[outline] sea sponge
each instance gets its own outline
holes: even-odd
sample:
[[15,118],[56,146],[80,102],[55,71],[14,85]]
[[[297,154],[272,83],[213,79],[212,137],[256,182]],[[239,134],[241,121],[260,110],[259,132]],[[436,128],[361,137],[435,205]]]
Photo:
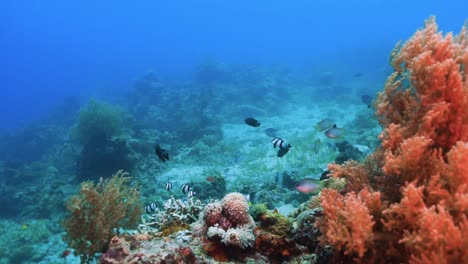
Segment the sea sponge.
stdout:
[[243,194],[239,193],[231,193],[226,195],[221,202],[223,215],[227,217],[234,226],[246,224],[252,222],[252,220],[249,214],[249,207],[247,202]]

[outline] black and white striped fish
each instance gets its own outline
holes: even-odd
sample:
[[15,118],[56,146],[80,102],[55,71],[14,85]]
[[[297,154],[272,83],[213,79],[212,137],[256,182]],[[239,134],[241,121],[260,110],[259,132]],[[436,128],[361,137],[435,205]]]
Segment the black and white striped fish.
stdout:
[[191,189],[191,188],[189,184],[182,184],[181,187],[181,189],[184,194],[188,194],[188,193]]
[[188,197],[192,197],[196,195],[196,192],[192,191],[194,190],[189,190],[187,194]]
[[151,203],[145,206],[145,210],[147,214],[149,214],[153,213],[156,209],[157,208],[155,203],[153,203],[155,202]]
[[277,155],[278,157],[282,157],[283,156],[288,152],[291,147],[292,146],[288,143],[286,143],[283,139],[276,137],[278,138],[273,138],[271,142],[273,143],[273,147],[276,148],[278,147],[279,149]]
[[167,191],[171,191],[173,186],[173,184],[172,183],[168,181],[165,186],[165,188]]
[[286,149],[291,147],[291,145],[285,142],[283,139],[276,137],[277,138],[273,138],[271,142],[273,143],[274,148],[286,148]]

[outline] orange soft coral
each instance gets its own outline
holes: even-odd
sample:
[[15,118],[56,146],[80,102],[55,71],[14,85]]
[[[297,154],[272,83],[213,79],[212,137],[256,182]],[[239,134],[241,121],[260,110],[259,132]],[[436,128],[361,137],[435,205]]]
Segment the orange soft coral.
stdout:
[[[407,98],[411,92],[411,96],[418,101],[417,107],[412,108],[413,116],[406,114],[406,127],[417,129],[413,133],[433,140],[433,146],[447,150],[459,140],[468,141],[468,91],[466,60],[468,55],[466,28],[462,29],[460,36],[453,39],[451,32],[444,37],[437,29],[435,18],[431,17],[426,21],[425,28],[416,32],[413,37],[393,53],[392,64],[402,78],[397,78],[393,74],[388,80],[385,91],[381,93],[377,102],[377,111],[382,117],[383,124],[403,122],[390,118],[398,113],[406,113],[411,106],[415,106],[413,101]],[[394,101],[396,101],[395,97],[404,102],[399,109],[395,109]],[[408,76],[411,83],[410,87],[403,87],[403,82]],[[390,99],[389,93],[398,93]],[[394,108],[389,108],[390,104]]]
[[332,177],[341,178],[346,178],[346,184],[345,191],[349,192],[350,191],[358,191],[369,185],[369,178],[365,166],[355,161],[346,161],[343,165],[333,164],[328,164],[328,168],[332,175]]
[[[345,177],[349,183],[345,191],[349,194],[340,194],[335,191],[324,190],[321,197],[324,214],[321,224],[323,235],[322,242],[331,244],[337,249],[344,249],[345,254],[355,253],[360,257],[367,257],[366,261],[386,260],[390,262],[437,263],[468,263],[466,248],[468,248],[467,220],[468,214],[468,38],[466,26],[455,38],[451,33],[444,35],[438,31],[436,21],[432,16],[427,20],[424,28],[418,31],[405,44],[397,46],[392,53],[391,62],[395,71],[388,79],[384,89],[375,102],[376,114],[384,130],[380,136],[382,144],[363,166],[357,163],[347,163],[343,165],[331,164],[329,168],[334,177]],[[368,190],[379,190],[382,196],[369,200]],[[349,241],[353,235],[357,236],[357,242]],[[362,226],[357,223],[357,218],[362,220]],[[369,234],[358,233],[364,230]]]
[[336,190],[324,189],[321,194],[323,211],[324,215],[321,220],[320,225],[323,234],[321,243],[330,244],[337,250],[344,250],[344,254],[348,255],[354,253],[361,258],[373,241],[373,233],[372,229],[375,223],[367,205],[370,205],[375,209],[380,206],[380,198],[379,193],[369,193],[366,189],[357,195],[354,193],[349,193],[343,197]]

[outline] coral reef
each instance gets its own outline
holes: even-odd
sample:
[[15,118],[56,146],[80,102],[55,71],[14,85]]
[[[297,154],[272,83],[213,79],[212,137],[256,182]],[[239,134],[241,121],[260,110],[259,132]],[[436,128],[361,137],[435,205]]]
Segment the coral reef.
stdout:
[[67,203],[67,208],[70,214],[63,224],[67,232],[63,239],[75,250],[73,254],[80,255],[82,263],[91,261],[96,253],[105,251],[108,245],[108,241],[118,232],[118,228],[135,228],[142,212],[142,208],[140,204],[140,196],[136,187],[129,186],[129,178],[127,173],[120,171],[108,179],[103,180],[96,184],[92,181],[82,182],[79,193],[69,199]]
[[156,234],[160,232],[163,236],[167,236],[178,231],[188,229],[193,222],[197,221],[198,217],[204,206],[200,200],[191,198],[185,201],[172,197],[164,203],[163,210],[156,209],[154,213],[142,216],[142,223],[138,226],[138,230],[143,233],[150,234]]
[[459,35],[454,37],[451,33],[444,35],[438,31],[435,17],[427,19],[423,29],[417,31],[405,44],[397,46],[392,53],[391,60],[394,72],[388,79],[384,89],[379,95],[375,103],[376,113],[384,130],[381,135],[382,146],[369,156],[364,164],[353,162],[328,166],[334,177],[344,177],[348,183],[343,194],[326,189],[322,191],[322,206],[325,214],[320,221],[322,244],[331,244],[335,252],[334,261],[348,260],[370,262],[380,261],[422,263],[468,263],[468,227],[468,166],[468,41],[467,28],[463,27]]
[[141,236],[128,236],[118,237],[116,236],[111,239],[107,250],[100,258],[100,263],[104,264],[125,263],[207,263],[203,256],[196,256],[192,249],[188,244],[178,240],[151,240],[147,237]]
[[205,242],[204,249],[207,254],[218,260],[226,260],[230,258],[238,258],[240,253],[248,249],[253,247],[255,242],[254,229],[256,225],[249,213],[249,207],[245,198],[241,193],[230,193],[220,201],[213,202],[206,205],[199,220],[194,226],[194,235],[202,238]]

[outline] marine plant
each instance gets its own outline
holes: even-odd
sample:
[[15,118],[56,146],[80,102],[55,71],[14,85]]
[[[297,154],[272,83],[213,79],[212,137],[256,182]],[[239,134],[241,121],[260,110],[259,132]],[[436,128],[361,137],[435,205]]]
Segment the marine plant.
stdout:
[[89,103],[79,111],[77,123],[72,132],[72,137],[83,145],[85,145],[96,139],[108,139],[121,133],[124,127],[125,112],[121,108],[105,102],[101,102],[93,99],[89,101]]
[[382,141],[381,147],[368,157],[365,163],[347,162],[342,165],[329,166],[333,176],[346,178],[345,194],[326,189],[322,191],[321,203],[324,215],[320,221],[322,244],[331,245],[335,250],[335,259],[370,262],[451,263],[468,263],[468,146],[468,41],[467,26],[463,27],[458,36],[439,33],[434,16],[426,20],[424,28],[419,30],[403,45],[398,45],[392,52],[391,61],[394,71],[387,80],[384,90],[380,92],[375,104],[377,117],[384,130],[380,137]]
[[92,181],[83,182],[80,187],[79,193],[73,196],[67,201],[66,205],[70,215],[64,220],[63,225],[67,232],[63,239],[75,250],[74,254],[79,255],[83,264],[91,261],[96,253],[105,251],[111,238],[118,233],[119,228],[135,228],[139,221],[142,210],[140,203],[140,194],[136,186],[130,186],[130,181],[129,174],[123,171],[119,171],[110,178],[103,180],[96,184]]

